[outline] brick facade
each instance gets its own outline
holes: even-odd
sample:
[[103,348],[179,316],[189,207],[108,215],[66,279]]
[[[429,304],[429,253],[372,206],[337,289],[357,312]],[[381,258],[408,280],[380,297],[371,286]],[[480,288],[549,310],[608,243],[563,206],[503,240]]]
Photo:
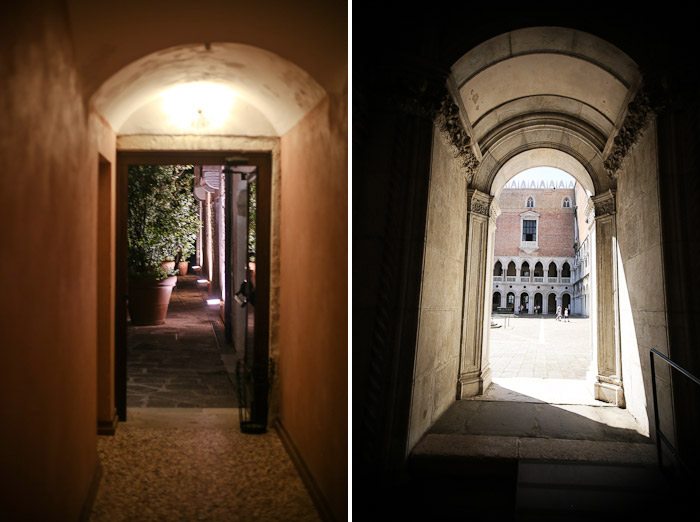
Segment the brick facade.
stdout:
[[[582,239],[578,226],[577,217],[577,197],[587,200],[587,196],[577,194],[574,185],[554,187],[531,183],[527,186],[511,183],[501,191],[498,201],[500,212],[496,222],[493,283],[492,293],[494,310],[500,309],[526,314],[538,313],[553,314],[558,306],[568,307],[571,313],[587,315],[587,306],[580,306],[583,291],[574,292],[574,284],[579,283],[581,258],[577,253],[576,242]],[[533,220],[537,222],[535,239],[526,241],[523,235],[523,220]],[[537,263],[542,264],[542,273],[536,273]],[[515,271],[507,272],[511,262],[515,267]],[[498,262],[503,269],[499,274]],[[532,197],[532,206],[527,205]],[[568,206],[563,204],[568,198]],[[588,235],[585,229],[584,237]]]
[[[499,205],[502,212],[497,219],[497,229],[495,241],[495,257],[532,255],[543,257],[573,257],[575,236],[574,222],[576,217],[575,212],[575,189],[504,189],[499,196]],[[525,252],[520,249],[521,241],[521,213],[532,211],[539,214],[537,236],[538,249],[533,252]],[[534,208],[526,207],[528,196],[534,199]],[[571,205],[568,209],[562,206],[565,197],[568,197]]]

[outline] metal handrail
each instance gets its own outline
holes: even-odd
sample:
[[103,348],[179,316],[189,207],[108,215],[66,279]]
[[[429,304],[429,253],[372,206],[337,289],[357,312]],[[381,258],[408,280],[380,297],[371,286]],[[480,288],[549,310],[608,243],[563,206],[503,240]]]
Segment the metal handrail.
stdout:
[[655,362],[654,356],[659,357],[673,369],[678,371],[697,385],[700,386],[700,379],[692,374],[687,370],[676,363],[653,347],[650,351],[650,362],[652,382],[652,390],[654,410],[657,456],[659,466],[662,467],[662,449],[661,445],[662,441],[666,444],[668,448],[687,473],[690,471],[671,442],[661,431],[659,419],[656,379]]

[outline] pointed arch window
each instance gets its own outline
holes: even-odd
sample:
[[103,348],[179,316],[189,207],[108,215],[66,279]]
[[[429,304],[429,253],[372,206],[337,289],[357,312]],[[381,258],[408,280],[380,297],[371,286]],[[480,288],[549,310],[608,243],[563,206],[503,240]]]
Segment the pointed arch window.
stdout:
[[526,206],[528,208],[534,208],[534,198],[531,196],[530,195],[527,199]]
[[563,201],[563,208],[571,208],[571,202],[570,198],[566,197],[565,197]]

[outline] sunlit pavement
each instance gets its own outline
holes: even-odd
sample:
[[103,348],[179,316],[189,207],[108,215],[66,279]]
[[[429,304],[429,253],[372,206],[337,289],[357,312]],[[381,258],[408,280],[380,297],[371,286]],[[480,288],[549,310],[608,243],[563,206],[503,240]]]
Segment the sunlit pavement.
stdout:
[[593,357],[591,345],[591,320],[587,318],[572,317],[567,321],[558,321],[552,316],[509,317],[494,315],[493,322],[501,328],[490,328],[490,362],[493,384],[480,399],[528,402],[535,400],[555,404],[586,404],[603,406],[607,404],[593,399]]

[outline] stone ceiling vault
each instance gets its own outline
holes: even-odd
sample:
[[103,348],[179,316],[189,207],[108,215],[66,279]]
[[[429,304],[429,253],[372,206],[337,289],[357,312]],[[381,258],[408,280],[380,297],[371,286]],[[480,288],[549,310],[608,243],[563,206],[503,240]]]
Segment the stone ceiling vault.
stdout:
[[591,176],[596,193],[610,187],[602,164],[612,149],[613,141],[625,118],[628,105],[641,84],[641,75],[635,62],[621,51],[604,40],[583,32],[559,27],[535,27],[510,32],[488,40],[468,52],[452,66],[448,85],[459,108],[461,121],[472,139],[472,149],[480,164],[475,179],[475,185],[489,192],[495,175],[509,159],[529,149],[551,149],[561,151],[571,156],[584,166]]

